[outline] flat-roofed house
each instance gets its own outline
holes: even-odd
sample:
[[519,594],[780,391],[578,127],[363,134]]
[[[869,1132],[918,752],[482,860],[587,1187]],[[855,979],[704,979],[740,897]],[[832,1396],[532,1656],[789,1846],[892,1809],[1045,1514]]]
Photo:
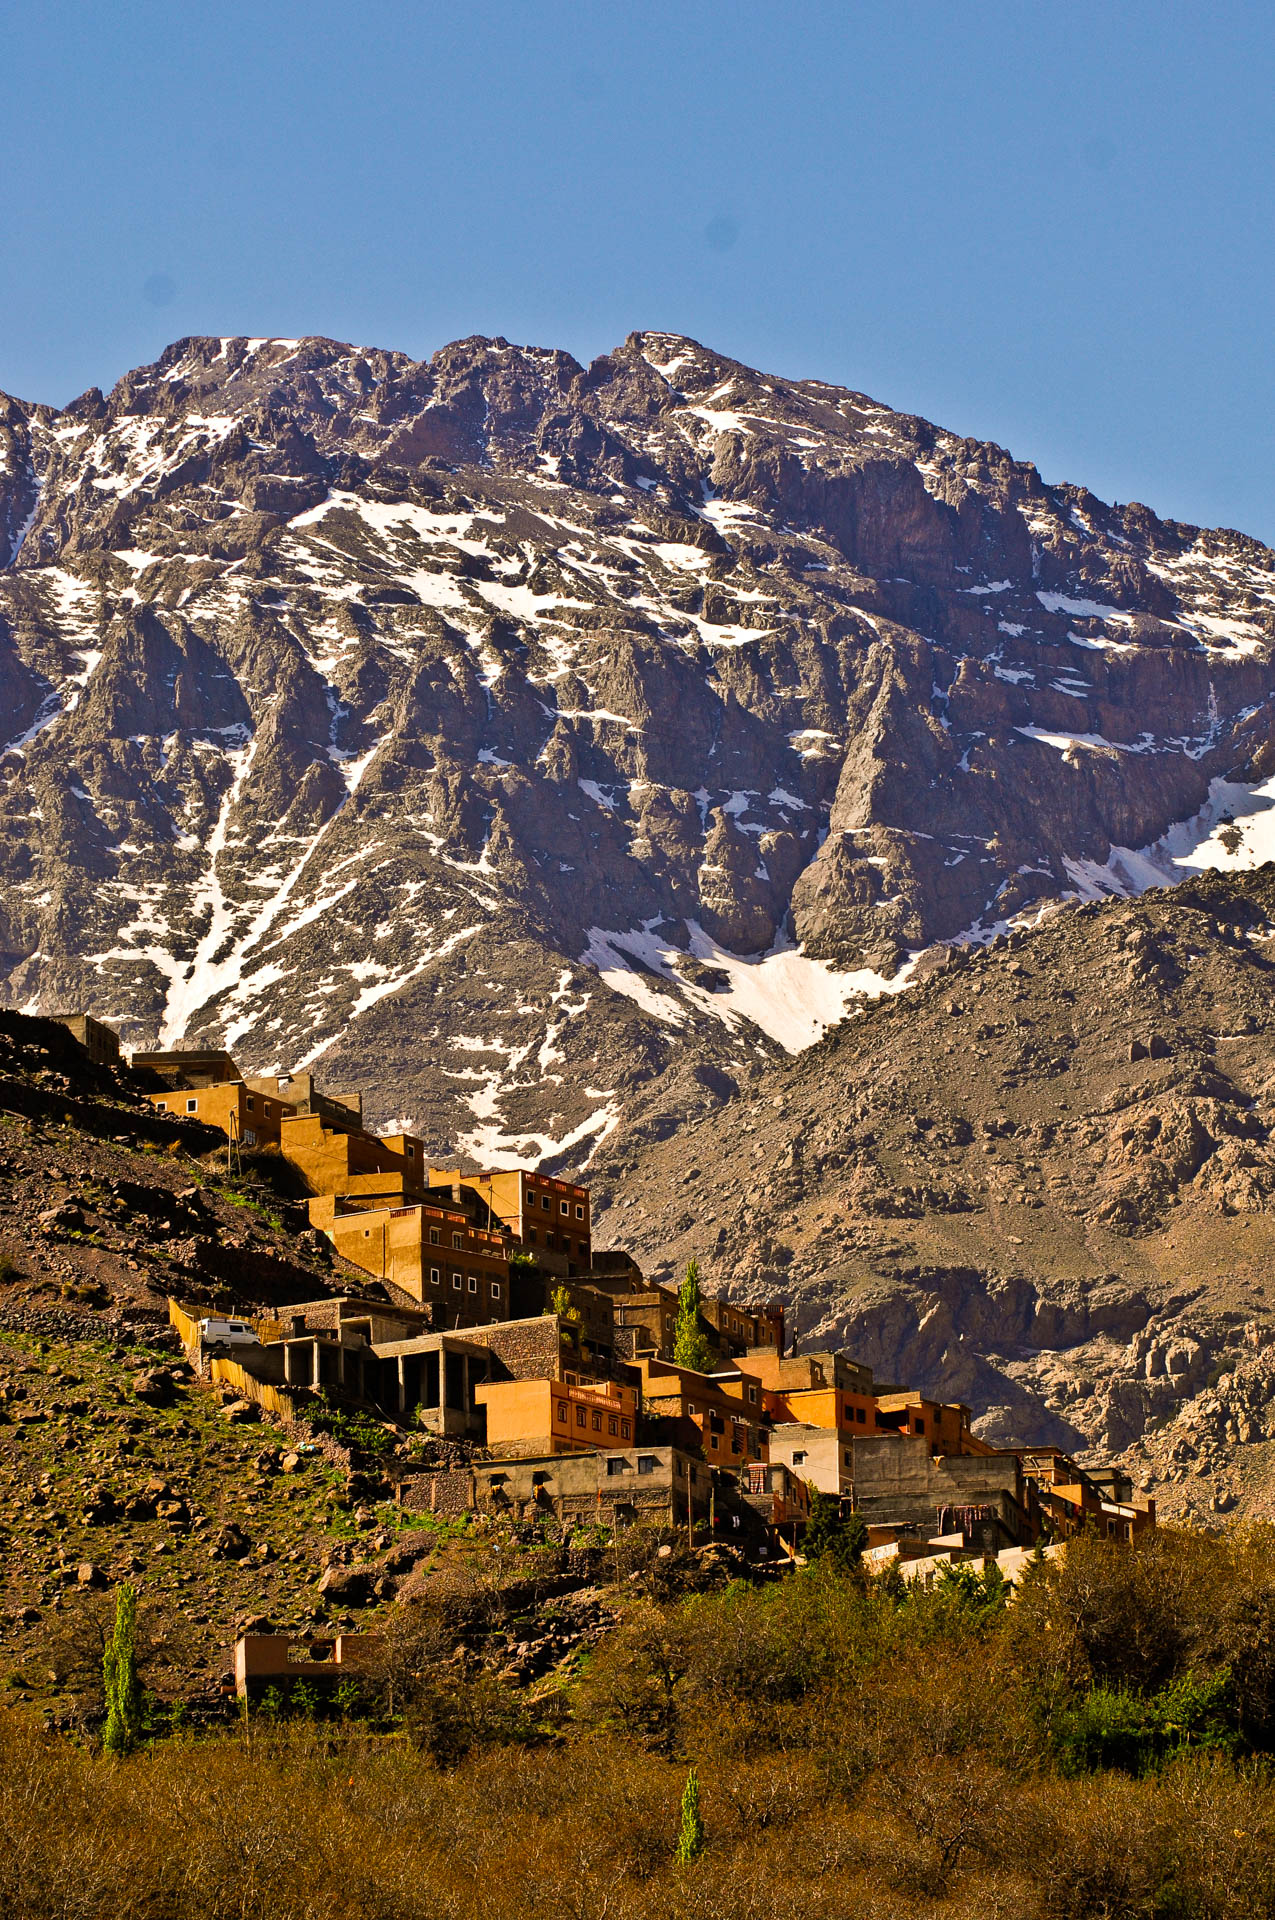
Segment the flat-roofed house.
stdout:
[[231,1139],[248,1148],[279,1144],[282,1123],[290,1116],[291,1109],[277,1098],[253,1092],[242,1080],[177,1089],[147,1096],[153,1105],[163,1111],[199,1119],[206,1124],[218,1127]]

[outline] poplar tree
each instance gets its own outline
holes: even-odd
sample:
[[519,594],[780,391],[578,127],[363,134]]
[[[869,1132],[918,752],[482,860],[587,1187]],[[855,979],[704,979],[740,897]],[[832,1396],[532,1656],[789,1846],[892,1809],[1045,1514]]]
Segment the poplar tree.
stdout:
[[715,1352],[701,1330],[700,1314],[702,1298],[697,1260],[690,1259],[678,1293],[678,1307],[674,1338],[674,1364],[699,1372],[710,1372],[715,1364]]
[[695,1862],[703,1852],[705,1844],[705,1832],[700,1812],[698,1772],[693,1766],[688,1772],[681,1802],[681,1824],[675,1859],[677,1866],[687,1866]]
[[103,1671],[106,1713],[103,1741],[103,1750],[118,1757],[132,1752],[139,1743],[142,1732],[142,1694],[137,1672],[136,1631],[137,1594],[134,1587],[126,1582],[117,1589],[114,1626],[103,1653]]

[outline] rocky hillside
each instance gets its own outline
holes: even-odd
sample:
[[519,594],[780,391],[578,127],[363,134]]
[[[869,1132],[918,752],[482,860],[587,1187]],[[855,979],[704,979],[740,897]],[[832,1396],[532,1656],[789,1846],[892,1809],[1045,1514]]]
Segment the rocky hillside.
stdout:
[[844,1344],[887,1378],[967,1400],[988,1438],[1053,1441],[1082,1452],[1123,1453],[1170,1510],[1275,1513],[1275,1286],[1275,865],[1248,876],[1209,875],[1129,901],[1073,907],[979,950],[934,954],[904,995],[879,1000],[724,1109],[666,1139],[654,1125],[604,1147],[596,1173],[607,1233],[669,1276],[696,1253],[709,1280],[754,1297],[786,1297],[804,1344]]
[[620,1129],[706,1112],[836,1022],[857,995],[899,983],[904,956],[1076,892],[1130,891],[1203,865],[1249,865],[1264,849],[1275,558],[1243,535],[1184,527],[1040,478],[1034,467],[847,390],[761,375],[682,338],[643,333],[584,368],[565,354],[468,339],[423,362],[323,340],[195,339],[61,411],[0,399],[0,992],[12,1007],[89,1006],[133,1042],[226,1040],[257,1070],[316,1062],[448,1148],[578,1165]]

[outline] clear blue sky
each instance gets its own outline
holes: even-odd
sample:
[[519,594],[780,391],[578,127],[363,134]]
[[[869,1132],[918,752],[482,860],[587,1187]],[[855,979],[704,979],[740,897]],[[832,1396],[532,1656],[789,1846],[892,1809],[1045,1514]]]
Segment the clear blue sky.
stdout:
[[1186,519],[1237,526],[1275,542],[1272,437],[1274,7],[1223,0],[1014,0],[782,0],[646,1],[295,1],[0,1],[0,389],[55,403],[112,380],[184,333],[323,334],[425,355],[449,339],[476,332],[565,347],[584,360],[641,326],[683,331],[767,371],[839,381],[1035,460],[1044,474]]

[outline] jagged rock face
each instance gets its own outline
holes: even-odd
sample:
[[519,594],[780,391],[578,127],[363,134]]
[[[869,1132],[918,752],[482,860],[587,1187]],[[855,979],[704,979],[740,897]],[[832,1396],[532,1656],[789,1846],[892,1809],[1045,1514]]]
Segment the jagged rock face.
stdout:
[[726,1105],[665,1138],[650,1120],[623,1126],[597,1150],[592,1170],[597,1241],[628,1246],[649,1270],[670,1281],[696,1255],[709,1287],[753,1300],[781,1297],[803,1348],[843,1345],[886,1379],[966,1401],[993,1441],[1047,1441],[1103,1457],[1124,1452],[1136,1477],[1160,1488],[1172,1511],[1275,1515],[1275,1416],[1267,1410],[1275,1353],[1275,864],[1248,875],[1209,874],[1130,900],[1068,907],[983,949],[954,949],[919,966],[906,992],[874,1001],[797,1058],[769,1068]]
[[468,339],[423,362],[326,341],[193,340],[60,412],[0,399],[0,886],[0,969],[12,1005],[85,1004],[140,1041],[226,1040],[256,1069],[318,1061],[444,1143],[466,1136],[475,1151],[579,1161],[626,1115],[707,1109],[760,1060],[810,1041],[904,954],[1081,886],[1142,879],[1173,851],[1129,859],[1212,801],[1216,812],[1275,771],[1268,735],[1275,558],[1237,533],[1203,533],[1042,482],[1033,467],[821,382],[768,379],[681,338],[645,333],[584,369],[565,354]]

